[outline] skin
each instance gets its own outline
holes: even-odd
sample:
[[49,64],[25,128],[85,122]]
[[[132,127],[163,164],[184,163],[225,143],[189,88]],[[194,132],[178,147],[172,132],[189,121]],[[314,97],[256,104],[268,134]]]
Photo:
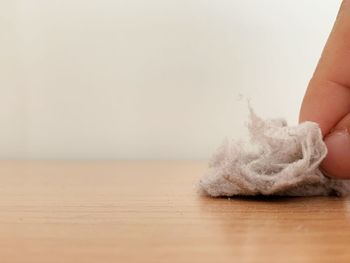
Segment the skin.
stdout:
[[328,151],[328,153],[321,165],[321,169],[329,176],[346,179],[350,179],[350,75],[350,0],[344,0],[341,5],[336,21],[315,71],[309,83],[300,111],[299,121],[313,121],[319,123]]

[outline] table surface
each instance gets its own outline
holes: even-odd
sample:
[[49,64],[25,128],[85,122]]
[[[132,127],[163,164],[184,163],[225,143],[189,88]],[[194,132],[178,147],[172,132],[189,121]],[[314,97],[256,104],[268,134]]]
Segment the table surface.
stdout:
[[212,198],[199,196],[196,191],[196,182],[206,168],[206,163],[197,161],[0,161],[0,258],[1,263],[16,262],[36,263],[65,262],[153,262],[336,262],[350,262],[350,199],[333,197],[299,198]]

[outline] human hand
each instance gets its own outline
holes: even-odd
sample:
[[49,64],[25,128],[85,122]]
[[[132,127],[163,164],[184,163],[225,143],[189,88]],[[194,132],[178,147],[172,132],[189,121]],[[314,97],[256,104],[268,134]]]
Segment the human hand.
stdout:
[[299,121],[313,121],[319,123],[326,144],[328,149],[328,153],[326,157],[322,162],[321,167],[327,175],[339,178],[343,178],[350,179],[350,80],[350,0],[343,0],[339,13],[314,74],[308,86],[300,111]]

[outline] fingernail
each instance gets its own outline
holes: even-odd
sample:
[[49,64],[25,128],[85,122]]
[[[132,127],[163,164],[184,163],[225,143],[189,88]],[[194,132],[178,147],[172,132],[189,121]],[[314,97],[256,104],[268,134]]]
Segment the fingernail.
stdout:
[[327,175],[338,178],[346,179],[350,179],[350,135],[347,129],[343,129],[341,130],[337,130],[333,132],[326,136],[325,141],[328,151],[327,155],[323,161],[321,165],[322,169],[326,172]]

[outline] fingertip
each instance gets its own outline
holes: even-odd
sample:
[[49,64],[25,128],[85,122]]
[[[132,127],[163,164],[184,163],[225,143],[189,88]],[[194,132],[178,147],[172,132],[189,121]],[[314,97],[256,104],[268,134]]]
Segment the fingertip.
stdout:
[[325,143],[327,147],[328,151],[327,155],[323,161],[321,166],[324,171],[326,175],[337,178],[342,179],[350,179],[350,135],[347,129],[343,129],[341,130],[332,132],[327,136],[325,138]]

